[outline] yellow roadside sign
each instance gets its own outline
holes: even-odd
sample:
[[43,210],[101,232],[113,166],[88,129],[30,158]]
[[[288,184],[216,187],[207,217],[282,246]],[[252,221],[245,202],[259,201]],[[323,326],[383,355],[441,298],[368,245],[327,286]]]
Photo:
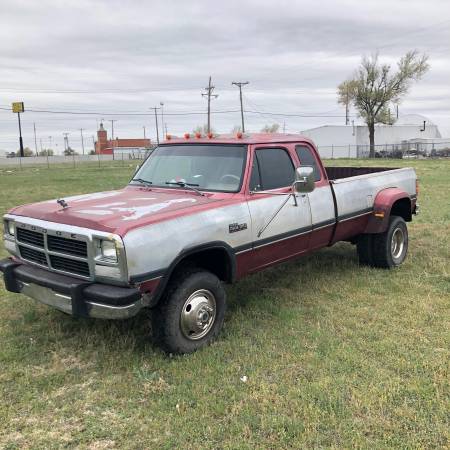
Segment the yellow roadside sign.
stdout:
[[24,111],[24,103],[22,102],[13,102],[12,105],[12,109],[13,113],[23,113]]

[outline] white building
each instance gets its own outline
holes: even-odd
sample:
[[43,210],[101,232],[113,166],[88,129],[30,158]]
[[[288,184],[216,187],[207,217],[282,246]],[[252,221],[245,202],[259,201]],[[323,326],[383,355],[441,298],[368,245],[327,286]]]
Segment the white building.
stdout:
[[[419,142],[424,146],[423,142],[427,142],[426,147],[442,146],[444,141],[449,145],[450,139],[442,139],[437,126],[424,116],[418,115],[406,115],[400,117],[394,125],[375,125],[375,138],[376,152],[382,153],[385,151],[408,150],[410,146]],[[302,131],[302,134],[312,139],[318,147],[321,156],[327,158],[358,157],[368,156],[369,150],[369,133],[366,125],[326,125]]]

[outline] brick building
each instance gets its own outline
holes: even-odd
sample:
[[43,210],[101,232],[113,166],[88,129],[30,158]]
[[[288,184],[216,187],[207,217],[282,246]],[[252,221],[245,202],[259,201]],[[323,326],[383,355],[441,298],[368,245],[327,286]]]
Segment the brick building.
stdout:
[[97,140],[95,143],[95,150],[96,154],[112,154],[114,149],[114,153],[131,153],[144,151],[148,150],[151,146],[151,139],[125,139],[115,138],[114,140],[108,139],[107,132],[104,128],[103,123],[101,123],[98,131],[97,132]]

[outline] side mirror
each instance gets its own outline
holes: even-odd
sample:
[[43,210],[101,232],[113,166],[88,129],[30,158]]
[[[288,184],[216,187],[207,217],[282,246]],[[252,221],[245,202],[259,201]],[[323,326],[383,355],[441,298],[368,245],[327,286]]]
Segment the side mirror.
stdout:
[[315,187],[314,180],[314,171],[313,167],[307,166],[301,166],[296,169],[295,174],[295,180],[292,187],[294,193],[308,193],[313,191]]

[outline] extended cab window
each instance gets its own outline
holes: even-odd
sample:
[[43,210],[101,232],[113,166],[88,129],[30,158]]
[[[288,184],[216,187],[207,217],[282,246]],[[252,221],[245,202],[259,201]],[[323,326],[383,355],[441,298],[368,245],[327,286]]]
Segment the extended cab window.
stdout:
[[316,160],[310,148],[303,146],[296,146],[296,152],[302,166],[309,166],[313,167],[314,171],[314,181],[320,181],[321,177],[321,173]]
[[291,158],[286,150],[279,148],[268,148],[266,149],[256,149],[255,154],[250,183],[250,190],[267,190],[280,188],[289,186],[293,183],[295,170]]

